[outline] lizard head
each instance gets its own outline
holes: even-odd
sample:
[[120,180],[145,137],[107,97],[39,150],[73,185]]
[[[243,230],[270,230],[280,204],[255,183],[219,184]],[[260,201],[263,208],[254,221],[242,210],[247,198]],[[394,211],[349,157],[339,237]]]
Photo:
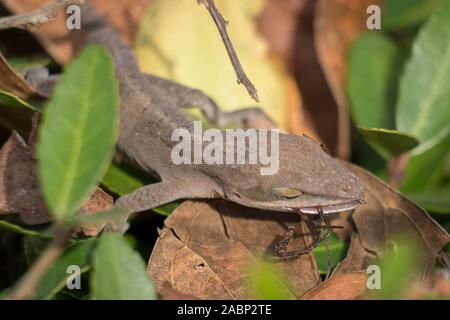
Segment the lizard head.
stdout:
[[255,170],[258,166],[246,165],[240,168],[236,168],[239,179],[226,178],[222,180],[224,186],[225,198],[245,206],[284,212],[299,212],[307,214],[318,214],[320,209],[325,214],[345,211],[353,209],[363,203],[364,185],[361,180],[348,170],[337,160],[333,158],[324,150],[323,146],[307,136],[299,136],[279,134],[279,167],[277,173],[270,175],[261,175],[260,170]]

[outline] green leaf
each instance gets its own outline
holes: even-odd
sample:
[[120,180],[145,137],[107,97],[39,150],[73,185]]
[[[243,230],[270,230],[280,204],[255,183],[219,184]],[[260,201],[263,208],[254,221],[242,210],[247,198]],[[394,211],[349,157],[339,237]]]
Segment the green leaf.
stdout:
[[[329,238],[329,245],[328,245],[330,252],[332,268],[340,262],[345,254],[347,248],[345,244],[336,237],[338,236],[331,234]],[[323,241],[320,245],[313,250],[313,253],[317,263],[318,269],[321,274],[326,274],[328,270],[328,264],[326,252],[326,246]]]
[[8,62],[11,67],[16,71],[19,72],[28,70],[32,68],[46,66],[50,65],[52,61],[51,60],[47,55],[43,54],[42,55],[38,54],[40,55],[29,56],[23,57],[24,56],[8,57]]
[[403,235],[389,241],[388,244],[391,248],[387,252],[381,261],[380,267],[381,273],[381,290],[373,290],[377,299],[399,299],[408,288],[414,278],[415,271],[415,267],[418,263],[421,252],[419,251],[417,243],[414,242],[412,238],[408,238],[407,235]]
[[379,153],[387,158],[399,155],[407,151],[409,151],[418,146],[419,142],[417,139],[407,134],[394,130],[385,129],[377,128],[366,128],[358,127],[358,128],[362,135]]
[[155,289],[146,272],[146,266],[139,254],[132,249],[125,239],[117,235],[107,234],[102,237],[94,257],[94,271],[91,280],[93,298],[101,300],[129,300],[133,299],[140,300],[146,300],[157,299]]
[[275,265],[264,262],[255,262],[251,264],[250,277],[250,286],[252,290],[252,298],[259,300],[291,300],[296,298],[285,285],[286,281],[280,271]]
[[155,208],[154,208],[151,210],[161,215],[168,216],[181,204],[181,201],[176,201],[171,203]]
[[119,97],[117,81],[115,77],[113,61],[104,48],[93,46],[84,50],[79,58],[70,64],[54,91],[53,97],[46,107],[43,123],[40,129],[38,149],[39,171],[43,193],[46,201],[56,218],[61,220],[73,215],[83,202],[94,189],[105,172],[112,158],[118,133],[118,115]]
[[406,66],[401,80],[397,108],[397,129],[417,137],[421,143],[425,142],[440,134],[450,126],[450,92],[449,88],[450,78],[450,1],[446,1],[430,18],[420,32],[413,46],[412,55]]
[[91,239],[79,242],[70,247],[66,251],[51,267],[41,281],[36,292],[35,299],[51,299],[55,294],[66,286],[67,280],[71,274],[67,272],[67,267],[74,265],[80,268],[81,273],[88,271],[91,267],[91,260],[94,249],[97,243],[97,238],[91,238]]
[[102,180],[102,184],[110,190],[118,195],[124,195],[132,192],[148,184],[154,183],[157,181],[150,177],[145,173],[141,171],[131,167],[123,165],[119,166],[113,163],[109,167],[107,171]]
[[0,220],[0,229],[11,232],[23,235],[32,236],[42,236],[40,235],[42,234],[37,231],[32,230],[24,228],[18,225],[2,220]]
[[406,196],[422,206],[429,211],[435,213],[450,214],[450,184],[440,189],[428,191],[412,193],[407,193]]
[[11,93],[1,90],[0,91],[0,105],[3,105],[9,107],[30,109],[34,111],[39,111],[38,108],[37,108],[25,101]]
[[405,28],[416,26],[422,22],[440,5],[446,1],[444,0],[409,0],[405,1],[399,0],[385,0],[383,8],[382,26],[382,30],[387,31],[394,31]]
[[65,221],[67,224],[75,227],[80,225],[84,223],[101,222],[109,222],[125,218],[129,213],[125,209],[121,208],[115,208],[105,211],[97,212],[91,215],[76,215]]
[[[111,164],[102,180],[102,184],[111,191],[119,195],[124,195],[132,192],[146,185],[158,182],[153,178],[148,176],[148,174],[134,168],[127,166]],[[156,213],[167,216],[181,203],[177,200],[176,202],[170,203],[157,208],[151,209]]]
[[406,166],[403,178],[399,188],[403,193],[415,193],[429,190],[433,190],[439,187],[444,180],[447,174],[447,165],[449,160],[450,150],[450,133],[444,138],[438,137],[429,143],[424,144],[413,150]]
[[402,57],[401,52],[394,42],[387,37],[380,33],[369,32],[371,33],[363,33],[354,44],[349,55],[348,92],[349,102],[353,119],[357,125],[369,128],[393,128],[394,122],[394,111],[397,92],[397,84],[400,71]]
[[386,159],[382,157],[379,153],[375,151],[373,147],[363,138],[361,134],[356,128],[352,127],[352,157],[351,161],[356,164],[361,166],[375,174],[382,180],[386,181],[387,177],[387,171],[386,169],[387,163]]

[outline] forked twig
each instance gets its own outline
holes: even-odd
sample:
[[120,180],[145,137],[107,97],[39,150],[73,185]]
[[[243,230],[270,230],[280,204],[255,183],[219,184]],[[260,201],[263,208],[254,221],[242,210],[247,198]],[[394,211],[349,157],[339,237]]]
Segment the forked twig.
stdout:
[[33,31],[37,30],[40,26],[46,23],[51,21],[62,8],[69,5],[74,4],[80,5],[84,3],[84,0],[56,0],[47,5],[28,13],[21,14],[0,18],[0,30],[14,28],[25,29],[23,30]]
[[248,92],[251,97],[257,102],[259,102],[259,98],[255,87],[249,79],[245,73],[233,45],[227,32],[227,23],[216,6],[213,0],[198,0],[198,3],[204,4],[214,21],[222,38],[222,40],[225,46],[230,59],[237,76],[237,82],[244,85]]

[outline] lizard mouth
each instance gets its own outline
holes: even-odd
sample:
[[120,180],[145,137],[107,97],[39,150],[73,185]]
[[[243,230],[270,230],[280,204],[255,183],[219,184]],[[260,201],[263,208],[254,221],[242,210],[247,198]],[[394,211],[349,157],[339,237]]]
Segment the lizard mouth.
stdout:
[[298,211],[305,214],[319,214],[319,210],[321,209],[323,214],[339,213],[340,212],[352,210],[362,204],[366,204],[365,200],[361,198],[360,199],[354,200],[337,204],[327,205],[323,206],[309,207],[304,207],[298,208]]

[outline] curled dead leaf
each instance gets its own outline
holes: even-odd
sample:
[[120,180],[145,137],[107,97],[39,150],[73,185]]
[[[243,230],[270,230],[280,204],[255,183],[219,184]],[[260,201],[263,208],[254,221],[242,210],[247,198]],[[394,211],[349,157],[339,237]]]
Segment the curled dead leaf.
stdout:
[[418,243],[420,251],[425,253],[416,267],[422,279],[425,280],[433,273],[436,260],[444,248],[450,241],[450,236],[442,227],[431,218],[427,212],[406,198],[397,191],[367,171],[355,165],[341,162],[346,166],[362,180],[366,184],[365,198],[367,205],[360,206],[354,212],[351,217],[360,238],[362,245],[365,249],[382,257],[389,241],[396,236],[405,234]]
[[320,138],[324,143],[333,155],[337,154],[338,147],[337,130],[337,108],[334,100],[320,66],[316,52],[313,33],[314,13],[315,1],[306,1],[296,18],[297,20],[296,28],[293,36],[292,57],[290,60],[290,68],[293,72],[299,88],[302,93],[303,108],[305,121]]
[[347,54],[352,43],[363,30],[367,30],[366,21],[368,17],[366,11],[369,5],[380,5],[381,0],[363,0],[357,1],[335,0],[331,1],[323,0],[319,0],[317,4],[315,16],[314,28],[315,42],[320,63],[338,106],[338,150],[337,154],[344,159],[348,159],[350,152],[350,121],[348,103],[346,96],[346,88],[345,84],[346,80]]

